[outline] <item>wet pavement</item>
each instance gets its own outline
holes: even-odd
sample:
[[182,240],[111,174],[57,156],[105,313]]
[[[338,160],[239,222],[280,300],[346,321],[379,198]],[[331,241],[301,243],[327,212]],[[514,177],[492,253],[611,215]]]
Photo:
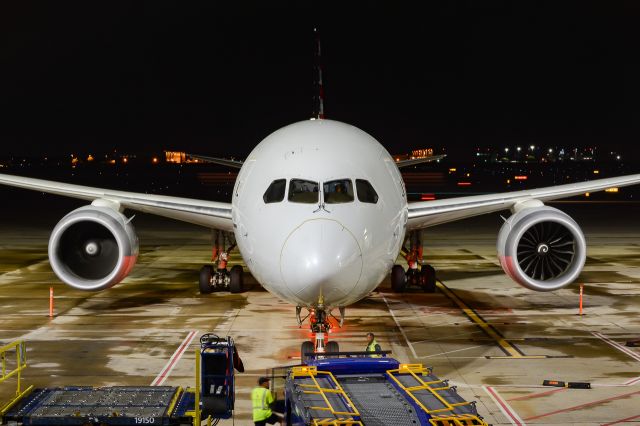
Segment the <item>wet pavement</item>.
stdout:
[[[584,284],[584,316],[578,316],[579,285],[551,293],[535,293],[516,285],[503,274],[496,259],[495,242],[501,219],[496,215],[428,229],[424,234],[425,258],[436,267],[441,282],[437,294],[425,294],[417,289],[405,294],[392,294],[387,280],[371,296],[348,308],[345,326],[331,334],[344,350],[363,350],[366,331],[373,331],[384,349],[391,349],[400,361],[425,363],[441,378],[448,378],[465,399],[478,401],[478,410],[491,424],[615,424],[640,420],[640,348],[624,347],[625,341],[640,338],[640,227],[636,221],[640,206],[558,204],[582,225],[589,245],[587,264],[578,282]],[[115,288],[95,294],[78,291],[59,283],[47,262],[46,250],[49,234],[57,218],[36,221],[13,216],[0,224],[0,344],[23,338],[27,342],[29,362],[26,381],[37,386],[84,385],[193,385],[194,361],[199,334],[209,331],[234,337],[248,372],[238,374],[236,425],[251,424],[249,394],[257,378],[270,368],[299,362],[299,345],[310,333],[296,324],[293,307],[266,292],[246,273],[247,292],[235,296],[228,293],[198,294],[197,273],[210,254],[208,230],[142,215],[135,220],[141,241],[141,255],[131,275]],[[592,383],[589,390],[542,387],[544,379]],[[55,317],[48,318],[49,287],[55,290]],[[14,390],[0,383],[0,397],[5,398]],[[236,253],[231,263],[241,262]]]

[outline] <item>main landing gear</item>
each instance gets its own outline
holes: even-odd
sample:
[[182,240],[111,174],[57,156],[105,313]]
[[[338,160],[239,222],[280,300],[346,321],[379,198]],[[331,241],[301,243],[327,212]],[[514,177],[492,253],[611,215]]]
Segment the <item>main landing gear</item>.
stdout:
[[338,322],[339,328],[343,325],[345,313],[344,307],[339,307],[340,319],[336,318],[331,314],[330,309],[326,309],[321,302],[315,307],[309,309],[309,313],[303,318],[301,318],[301,306],[296,306],[296,316],[300,327],[306,319],[309,319],[310,329],[313,336],[312,340],[304,341],[301,345],[301,360],[305,364],[314,353],[334,353],[339,352],[339,344],[335,341],[328,341],[328,335],[332,326],[329,317],[334,317]]
[[239,265],[235,265],[229,271],[227,265],[229,253],[235,247],[235,243],[231,244],[229,247],[225,248],[225,240],[227,240],[224,233],[220,231],[214,231],[213,236],[213,246],[212,261],[213,265],[205,265],[200,269],[199,284],[199,289],[202,294],[208,294],[214,291],[222,291],[227,290],[233,293],[239,293],[244,290],[243,281],[243,268]]
[[[411,286],[421,287],[425,292],[432,293],[436,291],[436,274],[435,270],[431,265],[423,264],[423,249],[419,231],[414,231],[409,234],[410,250],[403,249],[403,253],[408,265],[408,269],[406,273],[401,265],[393,265],[391,273],[391,284],[394,292],[402,292]],[[418,265],[422,266],[418,270]]]

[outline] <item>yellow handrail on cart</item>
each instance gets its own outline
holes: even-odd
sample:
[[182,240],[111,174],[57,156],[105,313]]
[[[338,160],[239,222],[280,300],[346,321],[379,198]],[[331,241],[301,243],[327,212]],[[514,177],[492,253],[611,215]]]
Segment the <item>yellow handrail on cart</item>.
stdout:
[[[34,389],[31,385],[22,391],[22,371],[26,369],[27,365],[26,354],[26,345],[24,341],[19,340],[0,347],[0,384],[17,375],[17,382],[15,396],[4,404],[0,405],[0,419],[23,397],[27,395]],[[15,350],[15,364],[9,361],[11,355],[8,355]]]
[[[457,414],[453,411],[456,407],[473,404],[467,401],[456,403],[448,403],[437,391],[450,389],[442,380],[425,382],[420,376],[424,376],[430,374],[430,370],[426,368],[421,364],[401,364],[400,368],[387,371],[388,376],[395,381],[399,388],[403,390],[413,399],[415,403],[431,416],[430,423],[435,426],[447,426],[488,425],[477,416],[472,414]],[[415,391],[428,390],[443,406],[443,408],[435,409],[428,409],[414,394]],[[408,375],[412,376],[418,384],[417,386],[406,387],[395,375]]]
[[[200,407],[200,395],[201,391],[200,372],[201,368],[200,361],[200,349],[195,349],[195,362],[196,366],[195,371],[195,388],[187,388],[185,392],[189,393],[193,393],[195,398],[194,405],[194,410],[189,410],[185,412],[185,415],[194,418],[193,424],[200,426],[202,423],[201,415],[203,410]],[[206,420],[208,426],[212,426],[212,419],[209,415]]]
[[483,421],[476,416],[471,414],[462,414],[460,415],[436,416],[431,417],[429,421],[432,426],[483,426],[488,424]]
[[[359,417],[360,414],[351,400],[331,372],[325,371],[318,371],[316,366],[304,366],[300,367],[293,367],[291,372],[292,378],[301,377],[309,377],[313,382],[313,384],[298,384],[303,393],[320,395],[326,405],[325,407],[318,406],[306,407],[311,410],[329,411],[335,418],[314,419],[312,425],[319,425],[344,426],[355,425],[362,426],[361,422],[353,419],[353,417]],[[331,404],[326,394],[338,394],[343,398],[352,411],[337,411]],[[332,388],[322,388],[315,377],[319,375],[327,376],[334,387]],[[340,416],[347,416],[350,418],[338,417]]]
[[362,422],[360,421],[349,419],[324,419],[318,420],[314,419],[312,425],[313,426],[364,426]]

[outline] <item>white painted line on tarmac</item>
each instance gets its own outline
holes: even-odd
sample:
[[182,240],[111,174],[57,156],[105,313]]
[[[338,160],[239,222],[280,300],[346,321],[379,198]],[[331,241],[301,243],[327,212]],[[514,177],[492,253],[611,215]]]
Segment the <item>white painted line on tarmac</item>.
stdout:
[[494,402],[511,423],[512,425],[519,426],[527,426],[523,421],[503,398],[499,394],[496,389],[490,386],[482,386],[483,390],[487,393]]
[[637,353],[618,343],[612,340],[606,336],[598,332],[592,332],[592,334],[611,346],[615,348],[634,359],[637,361],[640,361],[640,354]]
[[155,379],[152,381],[151,386],[159,386],[163,384],[166,380],[178,362],[186,351],[186,350],[197,334],[197,330],[188,333],[185,338],[173,354],[167,363]]
[[478,331],[474,331],[456,334],[452,335],[448,335],[436,338],[426,339],[416,341],[412,342],[415,344],[424,343],[431,343],[439,341],[439,340],[450,339],[462,336],[467,336],[473,334],[483,333],[483,331],[481,330],[476,330]]
[[[468,347],[454,350],[445,352],[438,353],[436,354],[418,357],[419,359],[423,359],[428,358],[454,353],[468,350],[478,348],[484,347],[486,345],[478,345],[476,346]],[[483,357],[477,357],[480,358],[485,358]]]
[[640,383],[640,377],[635,377],[637,378],[633,378],[623,383],[623,385],[628,386],[630,386],[638,383],[639,381]]
[[[601,333],[597,332],[592,332],[592,334],[602,340],[606,343],[622,352],[627,355],[640,362],[640,354],[639,354],[616,342]],[[631,386],[640,383],[640,377],[636,377],[628,380],[622,383],[622,386]],[[619,385],[610,385],[614,387]],[[608,386],[606,385],[599,385],[602,386]]]
[[412,344],[409,340],[404,330],[401,326],[399,322],[391,308],[385,296],[381,293],[383,299],[396,325],[400,331],[404,339],[412,353],[414,357],[415,358],[419,358],[418,357],[414,348]]

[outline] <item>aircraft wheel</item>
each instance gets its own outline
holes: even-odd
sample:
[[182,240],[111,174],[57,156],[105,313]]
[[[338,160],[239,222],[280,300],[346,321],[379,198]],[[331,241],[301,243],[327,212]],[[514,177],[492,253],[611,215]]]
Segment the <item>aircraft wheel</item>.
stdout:
[[213,267],[210,265],[205,265],[200,269],[199,282],[199,289],[201,294],[208,294],[212,293],[213,289],[211,285],[211,280],[213,273]]
[[339,352],[339,345],[337,341],[329,341],[325,347],[325,352]]
[[243,270],[240,265],[236,265],[231,268],[230,275],[230,282],[229,287],[231,293],[240,293],[244,290],[243,283]]
[[314,345],[312,342],[308,341],[304,341],[301,346],[301,359],[302,363],[306,363],[310,358],[311,357],[305,354],[312,354],[315,350]]
[[421,271],[421,283],[424,290],[429,293],[434,293],[436,290],[436,274],[435,270],[432,266],[427,264],[422,266]]
[[391,284],[393,292],[403,292],[406,286],[406,278],[407,280],[406,274],[402,266],[398,265],[393,265],[391,273]]
[[415,269],[409,269],[406,273],[406,277],[407,286],[416,286],[421,284],[421,280],[420,282],[421,277],[417,270]]

